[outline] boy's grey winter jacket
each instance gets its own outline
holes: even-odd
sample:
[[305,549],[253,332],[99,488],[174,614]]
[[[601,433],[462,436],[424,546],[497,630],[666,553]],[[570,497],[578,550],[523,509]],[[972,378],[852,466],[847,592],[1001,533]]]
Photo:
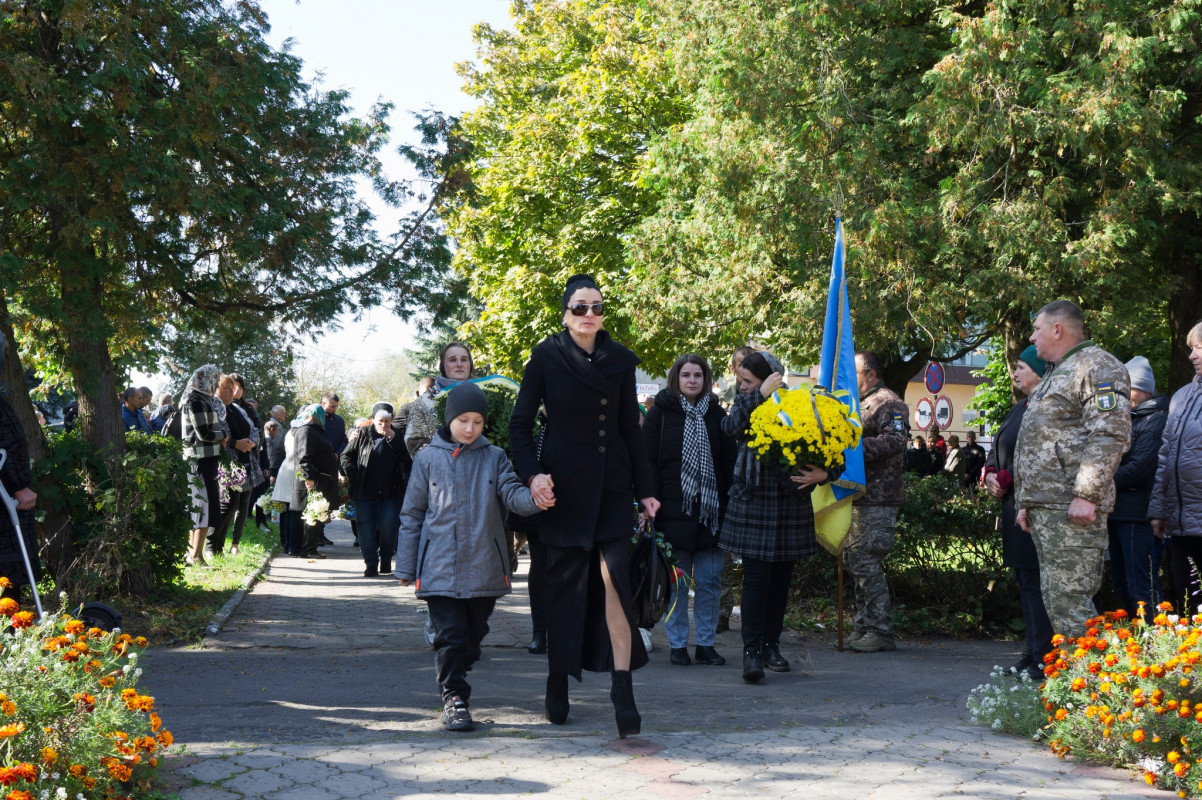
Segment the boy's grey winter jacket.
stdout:
[[1164,519],[1168,536],[1202,536],[1202,375],[1174,393],[1170,405],[1158,458],[1158,469],[1147,515],[1151,519]]
[[416,581],[416,597],[440,596],[462,598],[502,596],[510,591],[509,559],[504,531],[505,508],[526,517],[538,512],[529,489],[520,482],[502,449],[491,445],[483,435],[470,445],[460,446],[436,434],[415,458],[402,511],[395,575],[399,579]]

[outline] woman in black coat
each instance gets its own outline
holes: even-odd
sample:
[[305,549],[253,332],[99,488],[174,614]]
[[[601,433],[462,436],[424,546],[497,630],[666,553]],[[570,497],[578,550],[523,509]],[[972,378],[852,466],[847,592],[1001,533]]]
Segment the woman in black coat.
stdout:
[[[590,276],[577,274],[568,280],[562,298],[564,330],[537,345],[526,367],[510,425],[510,440],[517,471],[540,505],[555,504],[540,514],[540,536],[547,549],[546,588],[549,669],[545,706],[548,721],[563,725],[568,715],[568,674],[580,679],[582,669],[613,672],[611,693],[620,737],[639,732],[641,723],[633,698],[631,671],[647,663],[647,656],[634,622],[628,571],[629,542],[632,534],[632,499],[640,498],[645,512],[653,518],[659,507],[639,428],[639,411],[635,393],[635,367],[640,360],[601,329],[604,308],[602,294]],[[535,416],[544,403],[547,419],[540,456],[533,435]]]
[[1051,648],[1052,627],[1042,599],[1038,556],[1030,533],[1023,530],[1016,522],[1013,464],[1014,451],[1027,403],[1026,397],[1033,391],[1046,370],[1046,363],[1037,357],[1034,344],[1023,351],[1012,374],[1012,383],[1015,390],[1025,397],[1010,410],[996,433],[992,449],[986,460],[984,479],[986,491],[1002,501],[1001,526],[1003,538],[1003,564],[1014,570],[1019,587],[1021,609],[1025,627],[1025,649],[1021,659],[1008,669],[1013,673],[1025,672],[1034,680],[1043,681],[1042,658]]
[[[712,374],[705,359],[689,353],[676,360],[667,377],[667,388],[658,393],[641,429],[655,480],[655,491],[662,504],[655,524],[672,546],[679,568],[693,581],[696,640],[695,658],[698,663],[720,665],[726,661],[714,648],[720,602],[723,553],[717,546],[719,523],[727,501],[736,454],[735,440],[721,431],[721,420],[727,415],[712,392]],[[689,635],[688,592],[681,592],[679,582],[673,586],[671,613],[664,622],[670,645],[670,663],[682,666],[691,664],[687,649]]]
[[[314,404],[304,408],[298,418],[305,422],[294,429],[296,462],[300,477],[294,487],[290,507],[303,513],[308,501],[309,492],[316,491],[326,499],[332,512],[338,507],[340,498],[338,482],[338,458],[325,432],[324,423],[324,411],[320,405]],[[300,556],[310,558],[326,558],[317,549],[323,537],[325,523],[305,520]]]

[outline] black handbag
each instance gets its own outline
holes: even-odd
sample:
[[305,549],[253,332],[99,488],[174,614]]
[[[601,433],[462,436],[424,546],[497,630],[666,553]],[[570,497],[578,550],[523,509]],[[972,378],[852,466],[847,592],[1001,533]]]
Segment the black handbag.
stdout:
[[648,526],[634,538],[629,564],[629,573],[635,622],[639,628],[649,629],[664,616],[671,599],[673,570],[658,545],[655,531]]

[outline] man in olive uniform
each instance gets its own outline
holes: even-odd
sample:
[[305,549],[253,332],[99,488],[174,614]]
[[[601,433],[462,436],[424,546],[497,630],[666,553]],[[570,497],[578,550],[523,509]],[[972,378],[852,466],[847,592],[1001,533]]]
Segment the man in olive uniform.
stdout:
[[904,457],[909,435],[909,410],[900,397],[884,385],[882,378],[883,369],[879,359],[873,352],[861,351],[856,354],[856,360],[866,478],[866,493],[853,502],[851,526],[843,547],[844,565],[854,579],[856,610],[853,636],[848,647],[859,652],[891,651],[895,649],[891,601],[882,563],[894,545],[897,514],[903,498]]
[[1039,357],[1047,362],[1047,373],[1030,396],[1015,450],[1015,487],[1018,525],[1032,533],[1040,566],[1042,597],[1055,632],[1071,637],[1084,635],[1087,620],[1097,615],[1092,600],[1101,585],[1104,549],[1108,542],[1107,515],[1115,503],[1114,476],[1131,439],[1130,392],[1128,373],[1120,361],[1085,337],[1083,311],[1070,301],[1058,300],[1043,307],[1037,316],[1031,338]]

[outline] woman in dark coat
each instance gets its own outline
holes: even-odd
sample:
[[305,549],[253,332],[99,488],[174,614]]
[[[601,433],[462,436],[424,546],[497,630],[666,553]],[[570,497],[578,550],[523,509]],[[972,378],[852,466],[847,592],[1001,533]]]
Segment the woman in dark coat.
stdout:
[[[25,548],[35,580],[41,577],[34,515],[33,510],[38,495],[33,491],[27,441],[16,413],[4,399],[0,396],[0,446],[7,454],[0,472],[0,477],[7,492],[17,503],[17,515]],[[30,583],[17,534],[7,509],[0,507],[0,576],[8,579],[9,585],[0,589],[0,596],[19,601],[21,587]],[[3,337],[0,337],[0,359],[4,358]]]
[[[724,552],[717,547],[719,523],[727,501],[736,454],[735,440],[721,431],[721,421],[727,415],[712,392],[712,373],[704,358],[689,353],[676,360],[667,377],[667,388],[658,393],[641,429],[655,480],[655,491],[662,504],[655,525],[672,546],[679,568],[693,581],[696,640],[695,658],[698,663],[720,665],[726,661],[713,647],[717,628]],[[688,592],[681,592],[679,583],[674,586],[670,614],[665,621],[672,664],[683,666],[691,664],[687,649],[689,635]]]
[[[297,467],[300,477],[294,487],[290,507],[303,513],[308,501],[309,492],[316,491],[326,498],[331,512],[338,507],[340,496],[338,482],[338,459],[324,429],[324,411],[320,405],[314,404],[304,408],[297,419],[305,422],[294,430]],[[300,556],[311,558],[326,558],[317,549],[323,537],[325,523],[305,521]]]
[[[613,672],[611,693],[620,738],[640,731],[641,722],[633,698],[631,671],[647,663],[647,656],[634,622],[628,571],[629,542],[632,534],[632,499],[639,498],[647,515],[654,517],[659,507],[639,428],[639,412],[635,392],[635,368],[640,359],[602,330],[603,296],[590,275],[576,275],[568,280],[561,300],[565,330],[544,340],[534,350],[525,371],[509,427],[517,474],[529,485],[539,506],[555,505],[540,514],[540,536],[547,549],[545,597],[548,621],[548,673],[545,707],[548,721],[563,725],[568,715],[568,674],[580,679],[581,670]],[[533,435],[536,413],[544,403],[547,419],[540,456]]]
[[842,467],[827,469],[805,464],[795,474],[787,473],[771,462],[759,460],[749,446],[751,413],[784,384],[783,367],[770,353],[758,352],[748,355],[741,366],[741,390],[721,428],[734,438],[739,445],[729,501],[721,527],[720,546],[742,558],[744,576],[742,598],[743,680],[753,682],[763,679],[765,667],[783,673],[791,668],[778,649],[795,561],[812,555],[818,550],[811,496],[814,486],[839,476]]
[[984,480],[986,490],[993,496],[1002,500],[1001,524],[1003,537],[1003,564],[1014,570],[1019,587],[1021,609],[1025,627],[1025,649],[1021,659],[1008,669],[1012,673],[1026,672],[1032,680],[1043,681],[1042,657],[1051,650],[1052,626],[1043,603],[1037,553],[1030,533],[1022,530],[1016,521],[1013,467],[1014,450],[1027,404],[1026,398],[1038,383],[1046,370],[1046,363],[1036,355],[1035,345],[1023,351],[1012,374],[1012,383],[1015,390],[1025,397],[1011,409],[996,433],[992,449],[986,460]]
[[393,406],[381,401],[372,408],[372,425],[355,430],[340,457],[340,463],[347,478],[349,500],[355,504],[360,551],[365,563],[364,577],[391,576],[392,560],[397,548],[401,509],[412,463],[402,438],[393,428]]

